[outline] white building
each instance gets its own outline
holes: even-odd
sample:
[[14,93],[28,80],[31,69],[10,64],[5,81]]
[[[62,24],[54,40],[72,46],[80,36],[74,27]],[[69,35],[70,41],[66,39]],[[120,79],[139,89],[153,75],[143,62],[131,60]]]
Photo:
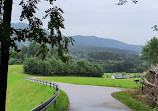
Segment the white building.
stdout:
[[122,74],[115,74],[110,77],[114,79],[119,79],[123,77]]

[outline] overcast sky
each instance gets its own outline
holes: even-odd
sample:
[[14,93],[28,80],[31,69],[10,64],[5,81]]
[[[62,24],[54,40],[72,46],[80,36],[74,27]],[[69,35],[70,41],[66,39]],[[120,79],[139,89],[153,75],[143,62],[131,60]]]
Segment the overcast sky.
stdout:
[[[65,21],[65,28],[66,29],[62,30],[62,33],[67,36],[81,35],[92,36],[90,35],[97,36],[103,38],[108,38],[118,40],[127,43],[132,44],[143,45],[154,36],[158,36],[158,32],[156,32],[152,31],[151,27],[154,25],[158,24],[158,0],[139,0],[138,4],[134,4],[129,1],[126,5],[120,6],[114,5],[120,0],[57,0],[55,4],[56,5],[64,10],[64,14],[63,14]],[[12,23],[16,23],[19,22],[20,8],[18,5],[18,0],[14,0]],[[51,6],[46,2],[41,2],[39,5],[39,13],[36,15],[41,18],[42,18],[44,14],[44,10],[45,10]],[[46,23],[48,22],[44,21],[44,27],[46,27]]]

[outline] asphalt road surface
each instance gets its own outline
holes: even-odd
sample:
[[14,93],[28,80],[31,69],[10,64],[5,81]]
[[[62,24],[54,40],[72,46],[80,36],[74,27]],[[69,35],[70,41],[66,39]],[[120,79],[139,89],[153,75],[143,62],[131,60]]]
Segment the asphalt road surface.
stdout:
[[59,83],[58,81],[58,85],[59,84],[61,89],[66,92],[69,98],[69,103],[70,101],[69,107],[69,111],[131,111],[131,109],[130,109],[126,106],[117,100],[112,97],[111,95],[113,92],[117,92],[122,90],[118,88],[108,87],[100,86],[82,85],[78,85],[63,83]]

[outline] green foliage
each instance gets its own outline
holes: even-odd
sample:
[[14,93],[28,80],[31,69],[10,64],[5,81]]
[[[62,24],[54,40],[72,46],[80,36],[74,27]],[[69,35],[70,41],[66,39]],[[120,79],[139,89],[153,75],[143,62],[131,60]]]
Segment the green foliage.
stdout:
[[35,58],[27,58],[26,60],[25,58],[24,65],[24,72],[27,73],[32,74],[36,74],[34,75],[38,74],[38,60]]
[[23,64],[23,60],[21,59],[17,59],[11,58],[9,61],[9,65],[19,64]]
[[75,62],[77,61],[70,60],[67,62],[66,63],[62,61],[59,58],[58,60],[53,57],[50,59],[48,59],[43,61],[39,61],[35,58],[29,58],[24,61],[24,71],[29,74],[41,75],[48,76],[48,75],[53,76],[53,75],[60,76],[87,76],[98,77],[102,77],[103,73],[103,70],[100,65],[94,65],[89,62],[84,60]]
[[148,69],[149,67],[149,65],[145,63],[135,63],[137,62],[133,63],[129,61],[104,61],[106,62],[102,62],[101,65],[104,69],[104,72],[108,73],[119,72],[126,72],[131,73],[142,72]]
[[53,104],[45,111],[68,111],[69,99],[67,95],[64,91],[62,91],[61,89],[60,94],[57,99],[55,104]]
[[127,75],[126,72],[123,72],[122,75],[123,77]]
[[[22,55],[28,54],[26,55],[27,57],[34,57],[37,56],[37,54],[40,49],[41,46],[40,44],[36,44],[36,43],[30,43],[28,47],[25,46],[23,46],[21,50],[22,52],[25,52],[25,53],[22,54]],[[26,51],[26,52],[25,52]]]
[[111,48],[107,48],[86,46],[73,46],[75,47],[70,47],[70,53],[74,59],[78,60],[81,59],[86,59],[91,62],[95,64],[100,64],[104,70],[104,72],[108,72],[106,73],[113,72],[129,72],[127,73],[134,72],[143,72],[149,69],[150,65],[148,62],[141,60],[139,54],[131,51],[118,49]]
[[[61,61],[65,62],[68,64],[64,65],[60,65],[60,70],[63,71],[63,69],[62,67],[66,68],[65,69],[66,72],[64,73],[72,72],[70,68],[69,68],[71,64],[75,64],[71,66],[72,69],[75,68],[76,64],[77,63],[71,63],[67,61],[71,61],[72,62],[71,60],[72,59],[77,60],[75,61],[82,59],[86,59],[92,63],[94,64],[98,64],[103,68],[104,72],[143,72],[148,69],[150,65],[146,62],[140,60],[138,55],[134,54],[124,53],[126,52],[119,53],[109,52],[104,52],[104,49],[103,52],[97,52],[98,48],[96,50],[94,46],[93,48],[94,48],[92,52],[85,52],[88,50],[93,49],[90,47],[88,47],[88,49],[80,49],[76,48],[72,50],[71,48],[70,53],[72,56],[65,54],[61,57],[59,55],[56,48],[49,48],[49,52],[47,48],[48,47],[43,47],[42,49],[40,44],[32,43],[30,43],[29,46],[23,46],[21,47],[21,51],[13,58],[17,59],[21,59],[23,60],[27,57],[36,57],[40,60],[47,59],[53,57],[55,57],[58,61],[57,62],[60,64],[62,64]],[[78,74],[81,72],[82,72],[82,70],[80,71],[79,72],[77,68]],[[92,71],[96,71],[98,69],[93,68],[95,69]],[[57,65],[59,64],[54,63],[52,65],[56,64]],[[70,64],[69,65],[68,67],[65,65]],[[52,61],[56,62],[57,61],[52,60]],[[57,75],[57,73],[59,72],[55,71]],[[68,71],[66,71],[66,70],[70,70]],[[119,51],[121,52],[121,50]],[[79,62],[78,64],[80,64]],[[85,67],[84,65],[83,67]],[[85,51],[82,51],[83,50]],[[76,51],[78,52],[75,52]]]
[[158,38],[155,37],[153,38],[149,41],[147,43],[143,48],[142,50],[141,57],[142,59],[146,60],[155,65],[158,64]]
[[51,64],[47,61],[39,61],[38,64],[38,71],[37,69],[38,73],[36,74],[40,74],[48,76],[48,75],[52,73],[52,71],[51,73],[52,69]]
[[[17,46],[18,41],[19,42],[25,42],[26,40],[37,43],[41,44],[41,47],[37,47],[40,49],[38,53],[39,56],[40,54],[41,59],[45,59],[47,51],[44,49],[47,49],[48,44],[52,47],[56,47],[58,52],[62,58],[63,54],[68,52],[68,49],[69,43],[73,44],[74,40],[70,37],[66,37],[62,35],[61,30],[62,29],[64,29],[64,18],[62,17],[63,11],[61,8],[59,8],[53,4],[56,0],[45,0],[48,1],[52,7],[52,8],[47,9],[44,14],[42,19],[39,19],[39,18],[35,16],[38,9],[37,4],[41,3],[40,2],[39,0],[27,1],[29,0],[20,0],[19,6],[21,7],[22,11],[21,10],[20,20],[23,21],[23,20],[28,21],[29,24],[28,27],[22,28],[17,28],[11,27],[10,21],[11,19],[11,12],[12,2],[4,2],[4,0],[0,0],[0,36],[1,36],[0,40],[1,44],[0,48],[0,57],[1,55],[2,48],[1,46],[5,46],[3,49],[7,50],[6,52],[10,49],[18,52],[19,50]],[[47,30],[51,33],[47,34],[46,32],[47,31],[42,28],[43,24],[42,20],[48,18],[49,16],[48,26]],[[37,54],[37,53],[34,48],[30,46],[31,50],[28,51],[28,56]],[[20,53],[22,54],[18,56],[20,56],[23,61],[24,59],[24,55],[26,51],[24,48],[25,51]],[[7,58],[3,60],[8,60],[8,58]],[[6,8],[9,7],[11,8]],[[27,47],[22,47],[25,48]],[[6,57],[8,56],[7,54]]]

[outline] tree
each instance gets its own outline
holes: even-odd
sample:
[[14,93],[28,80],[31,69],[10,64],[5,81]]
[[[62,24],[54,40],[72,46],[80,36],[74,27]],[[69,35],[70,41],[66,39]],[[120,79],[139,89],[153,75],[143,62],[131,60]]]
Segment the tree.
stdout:
[[[13,0],[1,0],[0,3],[0,52],[1,56],[0,63],[0,111],[5,111],[6,92],[7,86],[7,76],[8,70],[9,50],[11,49],[15,51],[19,51],[17,46],[16,41],[21,42],[27,40],[39,43],[40,44],[44,47],[46,44],[50,44],[52,48],[53,47],[57,47],[58,49],[58,54],[62,57],[63,53],[68,51],[68,44],[73,42],[73,38],[64,37],[61,33],[61,29],[65,28],[63,23],[64,19],[62,16],[63,11],[62,9],[57,7],[58,6],[53,6],[53,8],[51,8],[45,11],[46,13],[42,19],[46,19],[48,16],[50,19],[48,23],[48,30],[50,31],[50,35],[47,35],[44,29],[42,29],[43,23],[42,25],[42,20],[36,17],[35,14],[37,10],[38,10],[37,5],[40,1],[41,0],[21,0],[20,4],[18,5],[22,7],[22,10],[20,18],[21,21],[26,20],[28,21],[29,25],[27,28],[23,29],[15,29],[11,27],[11,20],[12,8]],[[45,0],[48,1],[52,6],[55,0]]]
[[141,55],[141,59],[149,61],[150,63],[154,65],[158,64],[158,38],[154,37],[149,41],[148,41],[144,47],[142,49]]

